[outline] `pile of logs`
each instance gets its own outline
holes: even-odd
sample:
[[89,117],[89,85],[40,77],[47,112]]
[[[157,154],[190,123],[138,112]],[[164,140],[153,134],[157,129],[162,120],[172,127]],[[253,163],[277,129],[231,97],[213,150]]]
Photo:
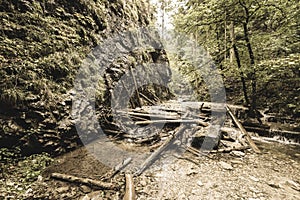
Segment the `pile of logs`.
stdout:
[[[177,140],[182,139],[182,135],[186,132],[192,133],[192,137],[201,137],[196,134],[200,131],[205,137],[205,133],[212,124],[212,118],[211,113],[214,105],[218,108],[213,111],[225,111],[231,120],[227,120],[229,126],[220,128],[219,148],[207,150],[195,147],[192,145],[183,145],[185,150],[197,156],[202,155],[206,155],[209,153],[227,153],[233,151],[242,151],[251,148],[256,154],[261,152],[252,140],[250,135],[244,128],[235,115],[232,110],[233,106],[227,106],[219,107],[210,103],[191,102],[179,103],[170,102],[160,106],[144,107],[127,110],[119,110],[115,111],[119,119],[131,119],[122,121],[114,121],[115,125],[121,129],[107,129],[106,132],[123,138],[139,144],[153,144],[153,140],[159,144],[156,148],[135,172],[125,174],[126,182],[126,193],[123,199],[134,199],[135,195],[133,177],[141,175],[145,170],[155,162],[166,149]],[[91,185],[105,189],[115,189],[121,186],[105,182],[110,180],[130,163],[132,159],[128,158],[114,168],[98,180],[94,180],[67,175],[63,174],[53,173],[52,177],[68,181]],[[138,129],[147,127],[147,125],[155,125],[158,124],[166,124],[162,128],[152,129],[153,133],[146,132],[138,133]],[[129,134],[130,130],[132,132],[136,131],[136,134]],[[231,127],[231,124],[235,124],[236,128]],[[160,139],[164,137],[164,141]],[[129,126],[133,124],[135,126]],[[173,134],[167,134],[171,132]]]

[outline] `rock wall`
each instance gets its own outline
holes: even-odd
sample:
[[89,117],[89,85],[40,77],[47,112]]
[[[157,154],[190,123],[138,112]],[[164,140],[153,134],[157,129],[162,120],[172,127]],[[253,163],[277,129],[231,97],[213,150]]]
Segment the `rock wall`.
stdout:
[[[0,4],[1,27],[0,36],[0,119],[0,148],[5,147],[13,148],[20,147],[24,155],[45,151],[55,155],[74,149],[80,144],[71,115],[72,97],[71,93],[75,78],[82,61],[90,51],[104,40],[121,31],[143,26],[148,26],[153,18],[152,9],[147,0],[56,0],[45,1],[39,0],[18,0],[6,1],[2,0]],[[155,63],[162,62],[167,63],[167,59],[163,49],[150,48],[150,50],[133,53],[114,63],[106,71],[103,84],[99,89],[97,100],[99,112],[108,104],[110,96],[109,90],[117,79],[125,71],[136,66],[136,63]],[[170,95],[168,89],[157,85],[153,85],[139,90],[155,102],[162,97],[167,99]],[[160,78],[170,75],[168,66],[164,65],[159,71]],[[138,106],[137,102],[132,101],[132,107]],[[118,69],[119,73],[111,69]],[[156,42],[157,38],[151,38]]]

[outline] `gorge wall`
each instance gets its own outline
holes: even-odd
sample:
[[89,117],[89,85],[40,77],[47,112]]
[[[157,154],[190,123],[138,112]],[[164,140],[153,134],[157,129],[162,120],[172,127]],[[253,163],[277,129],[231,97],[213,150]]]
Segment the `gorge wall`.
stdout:
[[[75,78],[81,64],[91,50],[103,41],[117,33],[138,27],[145,27],[150,25],[153,19],[152,8],[147,0],[64,0],[53,0],[49,1],[35,0],[18,0],[6,1],[2,0],[0,4],[1,25],[0,38],[0,138],[0,148],[20,148],[23,155],[27,155],[44,151],[56,155],[75,149],[81,144],[77,134],[71,114],[72,100],[72,90]],[[139,49],[113,62],[107,70],[103,78],[103,82],[96,97],[98,112],[104,114],[104,110],[109,107],[110,89],[114,87],[114,83],[129,69],[135,68],[138,64],[144,66],[149,73],[158,73],[158,79],[167,79],[170,75],[166,54],[161,45],[158,38],[149,36],[148,40],[162,48],[155,48]],[[156,101],[160,99],[167,98],[171,95],[167,88],[155,84],[138,89],[145,96]],[[165,63],[160,70],[150,68],[146,63]],[[137,98],[133,96],[130,102],[132,107],[138,106]],[[143,104],[147,104],[147,98],[142,100]]]

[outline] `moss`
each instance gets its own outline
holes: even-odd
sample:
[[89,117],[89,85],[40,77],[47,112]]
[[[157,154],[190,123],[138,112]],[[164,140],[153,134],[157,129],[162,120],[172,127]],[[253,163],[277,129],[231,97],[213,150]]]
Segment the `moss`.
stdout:
[[[16,145],[26,146],[29,139],[25,137],[30,129],[39,144],[37,146],[45,146],[48,141],[43,136],[44,132],[48,131],[61,138],[74,134],[74,128],[72,122],[67,129],[60,129],[61,121],[70,119],[71,102],[70,94],[77,71],[82,61],[90,51],[104,39],[109,37],[114,32],[146,24],[149,16],[146,12],[146,4],[139,3],[142,1],[129,2],[122,0],[111,1],[103,0],[80,0],[42,1],[35,0],[31,1],[1,1],[0,8],[0,20],[1,24],[0,41],[1,48],[0,53],[1,64],[0,73],[0,104],[2,109],[0,113],[1,116],[12,116],[6,120],[0,119],[0,124],[8,128],[10,121],[15,122],[19,128],[17,133],[13,136],[2,130],[0,134],[12,138],[11,146]],[[54,142],[58,145],[52,148],[47,148],[52,154],[70,149],[68,145],[75,142],[68,136],[64,141]],[[103,102],[106,86],[103,79],[99,84],[97,95],[98,100]],[[134,65],[137,61],[133,55],[129,60],[122,64],[124,68],[128,65]],[[35,117],[43,113],[44,118],[40,121]],[[0,145],[4,145],[5,141],[0,138]],[[142,56],[144,60],[148,59],[146,53]],[[26,112],[25,119],[19,118]],[[25,140],[19,141],[20,137]],[[31,148],[35,148],[34,144]]]

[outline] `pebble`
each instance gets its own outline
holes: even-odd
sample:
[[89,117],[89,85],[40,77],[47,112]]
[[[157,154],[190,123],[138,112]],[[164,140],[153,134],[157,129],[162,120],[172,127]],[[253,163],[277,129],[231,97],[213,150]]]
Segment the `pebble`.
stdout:
[[39,182],[42,182],[43,180],[43,178],[40,174],[37,178],[38,183]]
[[15,183],[9,180],[6,182],[7,187],[8,186],[14,186],[15,184]]
[[187,176],[195,175],[198,174],[198,171],[194,169],[189,169],[186,173]]
[[239,160],[232,160],[231,163],[234,164],[243,164],[243,162]]
[[68,191],[69,189],[69,187],[65,186],[67,187],[60,187],[55,190],[59,193],[63,193]]
[[270,182],[266,184],[270,185],[269,186],[277,189],[281,187],[279,184],[272,182]]
[[33,189],[32,188],[28,188],[30,189],[26,190],[25,195],[28,195],[33,192]]
[[99,200],[103,199],[103,193],[102,195],[103,191],[95,191],[93,192],[88,194],[88,197],[91,199],[95,200]]
[[258,182],[261,181],[257,178],[253,176],[249,176],[250,179],[255,182]]
[[92,191],[90,187],[83,185],[81,187],[80,185],[80,190],[84,193],[90,193]]
[[290,180],[286,181],[287,186],[288,185],[293,189],[297,191],[300,191],[300,185],[294,181]]
[[205,185],[201,182],[203,181],[197,181],[197,185],[201,187]]
[[255,194],[260,193],[260,191],[253,187],[249,187],[249,190],[252,192],[257,193]]
[[86,195],[79,200],[90,200],[90,197],[87,195]]
[[219,163],[222,168],[226,170],[233,170],[233,169],[232,165],[222,161]]
[[234,151],[230,152],[230,155],[238,157],[244,157],[245,155],[245,153],[241,151]]
[[147,184],[145,180],[141,180],[140,183],[141,186],[146,186]]

